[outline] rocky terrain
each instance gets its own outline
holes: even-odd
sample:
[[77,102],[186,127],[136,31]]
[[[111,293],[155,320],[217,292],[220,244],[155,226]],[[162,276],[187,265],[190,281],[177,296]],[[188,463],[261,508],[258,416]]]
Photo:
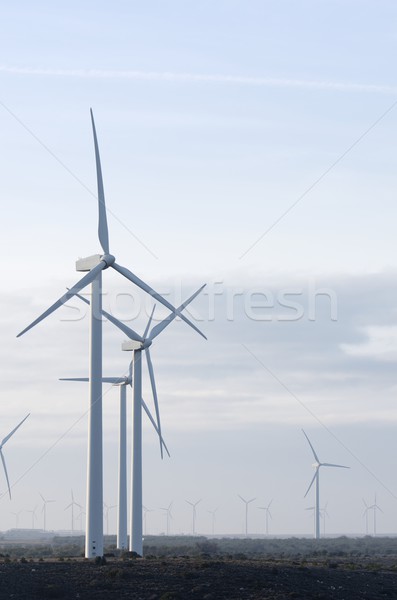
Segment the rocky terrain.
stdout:
[[8,561],[0,563],[0,599],[43,600],[50,598],[90,600],[99,599],[190,600],[284,600],[294,598],[308,599],[358,600],[397,599],[397,570],[389,562],[364,565],[360,564],[332,562],[314,565],[309,562],[304,564],[283,560],[243,559],[178,558],[125,560],[112,558],[106,560],[106,565],[80,559],[61,561],[52,559]]

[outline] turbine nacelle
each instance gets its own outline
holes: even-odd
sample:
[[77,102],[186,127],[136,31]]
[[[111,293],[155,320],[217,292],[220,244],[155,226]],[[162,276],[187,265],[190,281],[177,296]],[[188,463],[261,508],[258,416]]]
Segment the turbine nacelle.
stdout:
[[125,351],[131,351],[142,350],[143,348],[143,343],[133,340],[127,340],[122,343],[122,350]]

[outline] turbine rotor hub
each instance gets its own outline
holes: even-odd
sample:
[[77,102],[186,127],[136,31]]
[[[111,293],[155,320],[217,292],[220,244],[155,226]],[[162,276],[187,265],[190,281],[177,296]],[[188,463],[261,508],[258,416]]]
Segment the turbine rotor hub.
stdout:
[[101,256],[101,261],[106,263],[106,268],[110,267],[115,261],[115,257],[113,255],[109,254],[105,254]]
[[142,349],[145,349],[151,346],[152,345],[152,341],[150,339],[146,339],[146,341],[145,339],[142,345]]

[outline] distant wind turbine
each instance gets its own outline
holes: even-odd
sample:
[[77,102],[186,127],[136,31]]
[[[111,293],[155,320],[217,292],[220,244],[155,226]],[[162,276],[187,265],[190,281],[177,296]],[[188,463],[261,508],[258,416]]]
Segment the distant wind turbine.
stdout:
[[147,514],[155,511],[152,509],[150,509],[143,505],[143,531],[144,535],[148,535],[147,528]]
[[36,516],[37,504],[34,509],[25,511],[29,513],[32,515],[32,529],[35,529],[35,524]]
[[85,556],[89,558],[103,555],[103,451],[102,428],[102,320],[101,316],[102,302],[102,271],[112,268],[170,310],[174,315],[178,316],[201,335],[206,338],[189,319],[152,288],[128,269],[118,264],[115,258],[110,252],[106,207],[101,164],[95,124],[92,110],[90,110],[95,152],[98,196],[98,235],[103,254],[80,259],[76,262],[76,271],[87,272],[76,284],[29,325],[19,333],[18,338],[47,317],[88,285],[91,284],[90,337],[90,374],[87,479],[87,501]]
[[46,507],[47,503],[53,503],[56,501],[54,500],[46,500],[40,492],[39,494],[43,502],[42,512],[43,514],[43,530],[46,531]]
[[203,500],[201,499],[194,503],[187,500],[184,501],[189,504],[192,508],[192,535],[194,536],[196,533],[196,528],[195,530],[196,522],[196,518],[197,514],[196,509],[197,505]]
[[377,524],[376,515],[376,511],[378,510],[383,513],[383,510],[377,505],[376,494],[375,495],[374,500],[374,504],[368,508],[373,510],[373,522],[374,532],[374,536],[375,538],[377,534],[377,530],[376,528]]
[[20,528],[19,527],[19,520],[20,514],[24,511],[22,510],[21,510],[17,512],[10,512],[15,516],[16,520],[16,529]]
[[215,529],[215,517],[217,510],[218,512],[219,507],[217,507],[217,508],[213,510],[209,510],[207,511],[212,517],[212,535],[214,535]]
[[0,444],[0,455],[6,479],[9,494],[10,500],[11,498],[11,491],[8,474],[6,466],[6,464],[3,452],[3,448],[6,443],[14,434],[28,417],[29,417],[30,413],[8,434],[8,435],[3,438]]
[[166,516],[166,535],[168,536],[170,532],[170,522],[172,519],[172,515],[171,511],[172,505],[174,503],[171,502],[168,507],[165,507],[161,508],[160,506],[160,510],[164,511]]
[[368,535],[369,528],[368,527],[368,515],[370,508],[364,499],[364,498],[362,499],[365,507],[365,509],[363,513],[363,517],[365,518],[365,525],[366,535]]
[[247,538],[248,534],[248,508],[249,504],[253,502],[256,498],[253,498],[249,500],[244,499],[241,495],[238,494],[238,496],[245,504],[245,535]]
[[116,508],[116,505],[112,505],[110,506],[105,503],[104,502],[104,507],[106,526],[106,535],[109,535],[109,513],[111,509]]
[[266,535],[269,535],[269,518],[272,519],[272,516],[270,511],[270,507],[273,501],[273,498],[266,507],[257,507],[261,510],[264,510],[265,512],[266,533]]
[[70,503],[66,506],[64,510],[69,510],[67,509],[71,508],[71,528],[72,534],[74,531],[74,519],[75,521],[74,512],[74,508],[75,506],[81,509],[83,508],[79,503],[75,502],[73,492],[73,490],[71,490],[71,503]]
[[337,464],[327,463],[321,463],[308,437],[302,428],[302,431],[308,442],[314,456],[316,462],[312,465],[315,469],[315,473],[311,482],[304,496],[306,497],[312,486],[314,482],[316,483],[315,492],[315,539],[320,539],[320,512],[319,473],[321,467],[334,467],[338,468],[349,469],[350,467],[345,466]]

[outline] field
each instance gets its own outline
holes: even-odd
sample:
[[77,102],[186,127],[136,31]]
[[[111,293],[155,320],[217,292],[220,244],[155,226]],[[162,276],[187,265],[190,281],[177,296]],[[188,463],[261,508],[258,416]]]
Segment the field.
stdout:
[[48,598],[81,599],[123,598],[149,600],[234,600],[283,600],[292,598],[350,600],[397,598],[397,540],[393,538],[365,538],[357,539],[341,538],[316,541],[303,539],[269,540],[214,539],[178,537],[149,538],[145,542],[145,559],[138,558],[128,553],[120,555],[114,549],[110,538],[105,559],[87,560],[81,557],[82,539],[55,538],[51,545],[26,546],[1,543],[0,570],[0,599],[39,600]]

